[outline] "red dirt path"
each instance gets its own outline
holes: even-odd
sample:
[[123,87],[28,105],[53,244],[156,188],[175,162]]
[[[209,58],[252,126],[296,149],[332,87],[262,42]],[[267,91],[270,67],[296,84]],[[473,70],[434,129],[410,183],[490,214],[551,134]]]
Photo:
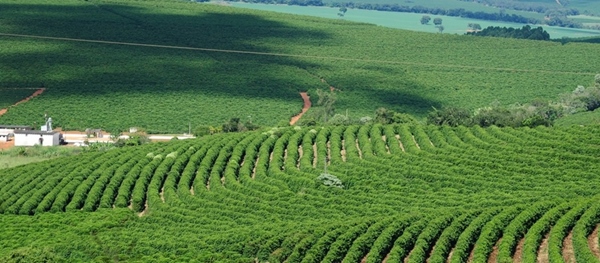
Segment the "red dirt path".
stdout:
[[[26,102],[35,97],[40,95],[41,94],[45,91],[45,88],[41,88],[37,90],[36,90],[32,95],[16,103],[9,107],[20,105],[19,104]],[[4,108],[6,109],[0,109],[0,116],[4,115],[8,110],[8,108]]]
[[310,97],[308,96],[307,92],[300,92],[300,94],[304,102],[304,105],[301,112],[297,115],[292,117],[290,121],[290,125],[294,125],[302,116],[305,113],[310,109],[311,105]]

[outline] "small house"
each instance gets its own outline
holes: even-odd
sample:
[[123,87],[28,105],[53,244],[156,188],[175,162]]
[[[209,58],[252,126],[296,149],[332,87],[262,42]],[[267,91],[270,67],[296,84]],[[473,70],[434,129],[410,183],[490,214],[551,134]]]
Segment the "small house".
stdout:
[[33,146],[37,145],[46,146],[56,146],[60,145],[60,139],[61,135],[59,132],[49,131],[22,130],[14,130],[14,138],[15,146]]

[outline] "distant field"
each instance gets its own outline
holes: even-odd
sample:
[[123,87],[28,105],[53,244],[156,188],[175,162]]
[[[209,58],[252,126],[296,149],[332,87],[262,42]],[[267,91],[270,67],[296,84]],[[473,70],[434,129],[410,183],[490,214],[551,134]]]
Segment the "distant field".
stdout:
[[[348,110],[350,117],[372,116],[377,107],[386,107],[423,117],[430,109],[450,105],[474,109],[498,101],[503,104],[529,101],[535,98],[554,99],[561,93],[572,91],[578,85],[588,85],[596,74],[597,46],[588,44],[572,44],[472,37],[450,34],[420,33],[346,21],[360,12],[349,10],[347,20],[329,19],[177,1],[64,1],[59,3],[36,0],[16,3],[6,0],[0,3],[0,33],[8,33],[119,42],[164,45],[147,46],[8,36],[0,37],[0,87],[35,87],[42,83],[48,88],[41,96],[11,109],[0,119],[0,123],[30,125],[41,122],[44,112],[48,112],[58,127],[82,130],[86,128],[123,129],[133,126],[146,128],[149,132],[176,133],[188,132],[188,125],[218,125],[235,116],[264,126],[287,123],[289,118],[301,110],[302,100],[298,91],[308,91],[316,105],[316,88],[326,89],[331,85],[339,90],[336,108],[341,112]],[[446,33],[463,30],[470,20],[454,23],[445,18]],[[257,54],[222,52],[227,50],[267,53]],[[186,47],[218,49],[223,51],[193,50]],[[410,18],[408,23],[414,24],[419,20]],[[418,25],[433,31],[433,27]]]
[[[474,12],[480,12],[497,13],[501,11],[501,9],[477,3],[468,1],[446,0],[413,0],[409,1],[397,0],[358,0],[349,2],[378,4],[396,4],[406,6],[422,6],[430,8],[451,9],[458,9],[462,8]],[[532,18],[543,19],[544,14],[514,10],[502,10],[508,14],[514,14]],[[329,0],[323,0],[324,3],[344,2],[345,1]]]
[[[393,12],[354,9],[350,9],[342,19],[352,21],[370,23],[382,26],[416,31],[429,32],[439,32],[432,22],[427,26],[420,24],[420,19],[424,14]],[[287,13],[293,14],[314,16],[326,18],[337,19],[338,8],[306,6],[273,5],[265,4],[253,4],[237,2],[231,2],[230,6]],[[458,17],[431,15],[432,18],[438,17],[443,19],[443,24],[445,28],[444,33],[457,34],[462,34],[466,33],[469,23],[478,23],[484,28],[492,26],[521,28],[524,24],[496,21],[481,20]],[[579,29],[540,25],[532,25],[533,27],[541,26],[550,34],[551,38],[556,39],[566,37],[575,38],[595,36],[600,36],[600,31],[594,30]],[[472,2],[460,2],[468,4]]]

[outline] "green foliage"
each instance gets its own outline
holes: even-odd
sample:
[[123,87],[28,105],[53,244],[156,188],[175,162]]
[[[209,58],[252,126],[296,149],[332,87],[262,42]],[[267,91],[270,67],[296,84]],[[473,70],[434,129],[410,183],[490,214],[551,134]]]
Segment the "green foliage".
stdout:
[[436,109],[430,113],[427,117],[427,123],[435,125],[446,125],[450,126],[455,127],[462,125],[471,125],[471,113],[466,110],[453,107],[448,107],[440,110]]
[[431,19],[431,17],[427,15],[423,15],[425,16],[422,16],[421,21],[420,19],[421,24],[426,25],[424,24],[428,24]]
[[323,185],[327,186],[340,188],[344,188],[344,186],[341,180],[335,176],[327,173],[321,173],[316,179],[322,183]]
[[[410,124],[385,125],[372,124],[359,126],[333,126],[321,128],[278,128],[267,132],[225,133],[189,140],[178,140],[83,154],[0,171],[0,219],[6,227],[0,229],[0,258],[24,254],[23,247],[39,248],[42,243],[58,258],[67,261],[115,260],[124,261],[192,261],[250,262],[254,260],[301,262],[380,262],[385,258],[410,262],[445,261],[453,247],[451,262],[465,262],[473,249],[474,261],[485,261],[493,246],[498,245],[500,262],[511,261],[516,243],[524,237],[524,259],[536,254],[542,238],[550,231],[550,255],[560,255],[560,245],[566,234],[572,231],[576,257],[588,260],[587,237],[596,222],[598,213],[597,196],[597,126],[560,128],[552,127],[523,128],[426,126]],[[345,190],[334,190],[323,185],[343,186]],[[329,175],[321,175],[326,160]]]
[[[543,40],[547,41],[550,40],[550,34],[540,27],[533,29],[528,24],[519,29],[503,27],[493,26],[488,27],[482,30],[474,29],[476,28],[469,26],[476,31],[466,33],[467,35],[482,36],[497,37],[512,38],[534,40]],[[481,27],[478,28],[481,29]]]
[[396,112],[392,110],[389,110],[385,108],[378,108],[375,113],[375,121],[382,124],[390,124],[394,123],[401,124],[414,124],[418,123],[418,120],[409,114]]
[[12,252],[4,257],[0,259],[2,262],[11,263],[31,263],[54,262],[68,262],[64,259],[54,253],[51,248],[44,248],[24,247],[24,248],[17,249]]
[[[507,105],[537,98],[549,99],[572,88],[573,83],[583,83],[596,69],[573,54],[593,54],[593,46],[575,43],[563,46],[557,43],[534,44],[510,39],[472,39],[462,36],[446,36],[404,31],[344,21],[301,17],[211,5],[193,5],[184,1],[96,1],[94,6],[84,1],[61,2],[53,5],[69,12],[68,16],[56,15],[53,10],[44,7],[46,1],[36,1],[24,6],[9,4],[0,11],[5,22],[2,31],[12,33],[197,48],[207,48],[314,56],[310,57],[288,57],[216,52],[208,53],[198,50],[77,42],[64,42],[3,36],[0,70],[0,86],[21,88],[45,84],[47,89],[41,96],[12,108],[0,118],[2,123],[34,125],[39,115],[48,110],[58,128],[79,130],[95,127],[111,130],[121,127],[145,126],[148,133],[187,133],[190,122],[195,126],[216,124],[235,116],[247,116],[251,111],[254,124],[271,126],[287,120],[301,108],[298,90],[313,92],[335,86],[337,95],[336,109],[351,109],[349,119],[355,119],[369,115],[381,106],[423,118],[432,107],[441,108],[446,105],[472,109],[481,107],[496,99]],[[27,13],[35,13],[43,22],[25,19]],[[424,57],[419,43],[430,43]],[[338,57],[349,60],[330,60],[323,57]],[[37,51],[41,56],[22,56]],[[381,48],[390,46],[406,47],[401,49]],[[212,25],[202,29],[197,24]],[[114,24],[121,24],[118,30],[114,30]],[[88,30],[92,22],[95,30]],[[214,110],[226,107],[227,111]]]

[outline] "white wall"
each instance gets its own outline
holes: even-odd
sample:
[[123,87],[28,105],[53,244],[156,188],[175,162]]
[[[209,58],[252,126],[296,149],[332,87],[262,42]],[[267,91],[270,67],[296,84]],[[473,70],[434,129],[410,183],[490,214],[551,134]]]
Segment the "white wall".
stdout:
[[59,133],[49,134],[42,134],[44,135],[36,134],[20,134],[18,133],[14,135],[15,146],[30,146],[39,145],[39,140],[41,136],[43,138],[43,142],[42,146],[54,146],[59,145]]

